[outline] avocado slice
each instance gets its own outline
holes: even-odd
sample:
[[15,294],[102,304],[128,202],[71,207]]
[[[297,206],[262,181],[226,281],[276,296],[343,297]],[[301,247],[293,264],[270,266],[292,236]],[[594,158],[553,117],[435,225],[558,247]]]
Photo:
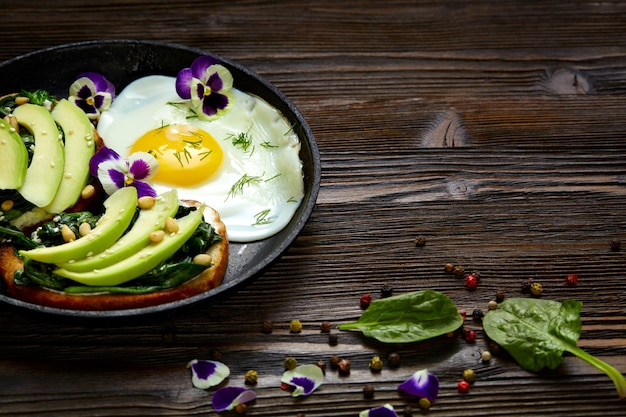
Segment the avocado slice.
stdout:
[[172,256],[193,234],[203,219],[204,205],[201,205],[198,209],[179,219],[178,218],[179,232],[172,234],[166,234],[163,240],[158,243],[151,243],[138,252],[116,263],[102,269],[86,272],[74,272],[61,268],[52,272],[55,274],[89,286],[112,286],[119,285],[141,276],[155,268],[165,260]]
[[90,233],[73,241],[56,246],[37,248],[25,251],[20,251],[20,255],[36,261],[47,263],[64,263],[74,259],[82,259],[99,253],[110,247],[116,241],[120,238],[132,221],[137,203],[137,192],[135,187],[126,187],[118,190],[104,201],[105,212]]
[[176,214],[179,204],[177,190],[170,190],[158,196],[155,204],[152,208],[141,210],[136,220],[131,229],[109,248],[98,254],[88,258],[74,262],[68,262],[60,264],[58,266],[69,271],[76,272],[86,272],[106,267],[115,263],[135,253],[150,243],[149,235],[154,231],[162,229],[166,219]]
[[28,166],[28,153],[25,145],[18,133],[4,120],[0,118],[0,189],[4,189],[13,190],[21,187],[25,179],[26,173]]
[[52,202],[46,207],[46,211],[53,213],[59,213],[75,204],[79,197],[89,178],[89,162],[95,151],[94,128],[86,114],[78,107],[66,99],[62,99],[56,105],[50,114],[64,132],[64,164],[62,180]]
[[45,207],[50,203],[56,194],[62,179],[64,163],[63,145],[58,128],[49,111],[44,107],[30,103],[26,103],[15,108],[13,114],[19,123],[25,127],[33,134],[35,141],[35,150],[30,164],[27,170],[24,182],[18,190],[25,199],[39,207]]

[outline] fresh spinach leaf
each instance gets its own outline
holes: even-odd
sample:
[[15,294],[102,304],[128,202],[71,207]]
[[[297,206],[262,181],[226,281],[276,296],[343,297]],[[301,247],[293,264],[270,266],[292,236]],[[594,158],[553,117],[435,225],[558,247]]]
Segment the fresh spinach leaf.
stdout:
[[483,327],[488,337],[497,343],[509,353],[522,368],[532,371],[538,371],[545,367],[553,369],[560,365],[563,359],[563,353],[568,352],[591,364],[608,375],[614,382],[621,399],[626,398],[626,381],[621,373],[610,365],[580,349],[577,344],[581,331],[580,312],[583,304],[575,300],[566,300],[562,303],[550,300],[523,298],[511,298],[501,303],[496,310],[489,311],[485,316],[483,322]]
[[456,306],[448,296],[432,290],[422,290],[377,300],[371,303],[363,313],[358,321],[338,325],[339,330],[360,330],[365,335],[386,343],[407,343],[419,341],[439,336],[454,331],[460,327],[463,321]]

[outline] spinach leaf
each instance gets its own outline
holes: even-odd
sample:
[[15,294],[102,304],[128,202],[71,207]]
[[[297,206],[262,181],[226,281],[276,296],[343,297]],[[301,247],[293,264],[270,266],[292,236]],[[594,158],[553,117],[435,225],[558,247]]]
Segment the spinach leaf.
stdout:
[[386,343],[406,343],[419,341],[439,336],[457,330],[462,324],[463,320],[452,300],[444,294],[431,290],[423,290],[377,300],[371,303],[356,322],[341,324],[337,327],[341,330],[361,330],[365,335]]
[[580,312],[583,304],[574,300],[566,300],[562,303],[550,300],[519,298],[511,298],[499,304],[498,309],[489,311],[485,316],[483,322],[483,327],[488,337],[497,343],[509,353],[522,368],[532,371],[538,371],[545,367],[553,369],[560,365],[563,359],[562,352],[568,352],[591,364],[608,375],[615,384],[620,398],[626,398],[626,381],[621,373],[610,365],[587,353],[578,347],[576,343],[580,336],[581,330]]

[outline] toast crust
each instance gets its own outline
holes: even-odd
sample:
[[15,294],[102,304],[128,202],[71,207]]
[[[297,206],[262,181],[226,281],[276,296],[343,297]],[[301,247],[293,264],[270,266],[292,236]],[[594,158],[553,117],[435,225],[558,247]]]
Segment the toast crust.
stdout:
[[36,286],[16,285],[13,280],[15,271],[23,269],[24,264],[22,259],[16,255],[14,248],[11,244],[0,246],[0,276],[4,282],[8,293],[12,297],[33,304],[63,309],[74,310],[100,311],[132,309],[148,307],[184,299],[203,293],[220,285],[225,275],[228,263],[229,247],[225,225],[221,220],[219,214],[212,208],[206,206],[204,214],[206,220],[223,239],[210,247],[207,253],[212,257],[212,265],[197,276],[179,286],[169,289],[146,294],[117,294],[105,293],[83,294],[71,294]]

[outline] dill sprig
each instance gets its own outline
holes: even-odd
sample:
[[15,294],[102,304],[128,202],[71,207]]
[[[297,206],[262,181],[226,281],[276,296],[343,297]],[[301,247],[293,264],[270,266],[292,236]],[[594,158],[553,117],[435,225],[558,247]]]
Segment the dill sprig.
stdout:
[[270,209],[266,209],[254,215],[255,219],[255,223],[252,225],[263,225],[272,223],[276,218],[276,216],[268,216],[270,212]]
[[252,138],[248,132],[241,132],[237,134],[230,134],[225,138],[232,141],[233,146],[241,148],[246,153],[252,144]]
[[228,193],[227,198],[233,197],[239,194],[242,194],[245,187],[251,184],[258,183],[262,181],[262,176],[251,176],[244,173],[240,179],[235,182]]

